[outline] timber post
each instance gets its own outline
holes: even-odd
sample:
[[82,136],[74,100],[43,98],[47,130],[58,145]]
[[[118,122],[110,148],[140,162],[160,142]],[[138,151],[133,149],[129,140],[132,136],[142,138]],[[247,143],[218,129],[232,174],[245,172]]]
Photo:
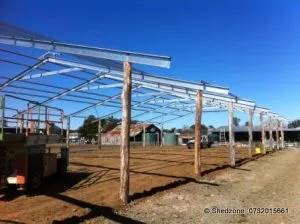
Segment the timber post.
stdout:
[[284,134],[283,125],[283,121],[281,121],[280,124],[280,130],[281,134],[280,132],[281,140],[281,147],[283,150],[284,146]]
[[102,144],[101,139],[102,125],[101,119],[99,119],[98,122],[98,137],[97,146],[98,150],[101,150]]
[[163,145],[163,123],[161,123],[161,137],[160,135],[161,141],[161,148]]
[[202,100],[203,102],[202,95],[202,91],[200,90],[198,90],[196,96],[196,107],[195,126],[195,131],[194,158],[194,163],[195,175],[196,179],[200,178],[201,174],[201,134],[202,136],[201,129],[202,110],[203,105]]
[[146,145],[146,131],[145,122],[143,125],[143,147],[147,146]]
[[21,116],[21,122],[20,129],[20,133],[23,133],[24,125],[24,113],[22,113]]
[[261,135],[261,142],[263,154],[266,154],[265,137],[265,133],[264,124],[264,115],[262,111],[260,114],[260,119]]
[[124,71],[124,82],[122,94],[122,120],[121,135],[120,158],[120,198],[123,203],[127,204],[129,200],[129,164],[130,142],[130,134],[131,112],[131,101],[132,79],[132,68],[131,63],[125,61],[123,65]]
[[70,142],[70,117],[67,117],[67,123],[66,138],[66,142],[67,148],[69,148]]
[[29,121],[29,103],[27,103],[27,110],[26,123],[26,136],[28,136]]
[[228,117],[229,135],[229,155],[230,163],[231,167],[235,167],[235,150],[234,135],[234,131],[233,114],[233,103],[231,102],[229,102],[228,107]]
[[248,145],[249,143],[248,154],[249,158],[252,158],[253,142],[253,112],[254,114],[253,109],[249,109],[249,116],[248,129],[249,141]]
[[4,94],[1,98],[1,129],[2,141],[4,138],[4,134],[5,118],[5,98]]
[[273,129],[272,118],[273,117],[269,116],[269,147],[272,152],[273,150]]
[[277,119],[276,128],[276,149],[279,150],[280,148],[279,132],[279,125],[280,127],[279,119]]

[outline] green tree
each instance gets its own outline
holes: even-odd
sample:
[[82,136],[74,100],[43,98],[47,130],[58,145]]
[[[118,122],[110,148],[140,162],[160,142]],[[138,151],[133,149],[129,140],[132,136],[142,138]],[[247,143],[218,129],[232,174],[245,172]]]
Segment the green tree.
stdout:
[[245,126],[248,126],[249,125],[249,121],[246,121],[245,124]]
[[91,139],[96,137],[96,134],[98,130],[98,125],[97,118],[93,115],[89,115],[88,118],[85,119],[82,126],[79,127],[78,131],[81,135],[81,136],[86,138],[87,139]]
[[300,119],[296,119],[298,120],[295,120],[291,122],[288,124],[288,128],[295,128],[300,127]]
[[233,122],[234,126],[239,126],[240,120],[241,122],[240,118],[236,117],[233,117]]
[[[81,135],[83,137],[90,140],[96,137],[96,136],[98,132],[98,118],[97,118],[93,115],[89,115],[87,119],[84,120],[83,125],[79,127],[78,131]],[[117,126],[121,123],[121,119],[119,119],[113,118],[112,116],[105,119],[101,119],[102,131],[104,133],[111,130]]]
[[[111,130],[120,124],[121,124],[121,119],[116,119],[111,116],[104,120],[102,120],[102,130],[104,133]],[[133,122],[132,123],[133,125]]]
[[50,134],[61,134],[61,128],[55,125],[55,123],[50,123],[50,127],[49,128]]

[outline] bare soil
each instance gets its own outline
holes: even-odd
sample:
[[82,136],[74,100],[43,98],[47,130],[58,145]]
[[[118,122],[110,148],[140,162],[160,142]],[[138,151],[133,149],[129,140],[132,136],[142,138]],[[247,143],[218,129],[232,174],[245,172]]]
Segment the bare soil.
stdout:
[[[119,211],[119,214],[137,221],[145,223],[234,223],[262,223],[279,224],[292,223],[296,224],[300,223],[300,149],[291,149],[273,153],[238,167],[234,169],[230,168],[225,169],[216,176],[212,178],[208,176],[204,177],[199,183],[192,182],[161,195],[152,197],[133,204],[125,209]],[[221,209],[236,209],[230,213],[216,214],[216,208]],[[107,218],[103,223],[116,223]],[[282,208],[279,213],[277,208]],[[243,208],[244,213],[237,211],[242,211]]]
[[[75,146],[71,148],[69,173],[65,179],[59,181],[55,178],[48,178],[39,192],[31,195],[8,189],[0,189],[0,223],[99,223],[106,222],[129,223],[167,223],[200,222],[215,223],[214,216],[204,215],[203,211],[204,207],[232,205],[239,206],[242,200],[247,201],[249,196],[252,201],[257,200],[252,206],[259,206],[261,202],[273,203],[271,199],[281,194],[289,196],[281,206],[290,206],[291,199],[299,195],[299,182],[297,189],[294,182],[285,187],[284,183],[292,180],[286,179],[279,183],[276,179],[284,178],[290,174],[296,173],[299,181],[299,151],[282,151],[274,153],[242,166],[238,169],[228,169],[228,149],[224,148],[203,149],[202,162],[206,176],[199,182],[195,182],[193,177],[193,150],[189,150],[184,147],[163,147],[135,148],[131,150],[130,188],[131,204],[124,208],[119,200],[119,166],[120,160],[118,147],[106,147],[100,152],[96,152],[95,146]],[[247,162],[247,149],[237,149],[237,155],[238,165]],[[248,216],[243,216],[242,220],[249,221]],[[299,208],[299,201],[295,202],[295,208]],[[268,197],[262,197],[268,195],[270,188],[272,192]],[[288,192],[294,192],[292,198]],[[253,184],[259,180],[260,185]],[[284,187],[287,192],[283,193]],[[270,206],[278,204],[267,204]],[[233,219],[233,224],[237,220]],[[276,158],[282,158],[277,161]]]

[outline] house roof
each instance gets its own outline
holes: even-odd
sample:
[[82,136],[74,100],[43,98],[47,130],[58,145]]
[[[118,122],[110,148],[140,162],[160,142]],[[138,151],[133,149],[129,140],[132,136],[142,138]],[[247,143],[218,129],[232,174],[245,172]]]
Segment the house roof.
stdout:
[[[248,132],[248,126],[235,126],[234,129],[235,132]],[[228,126],[221,126],[217,128],[212,132],[218,132],[223,131],[228,132]],[[298,128],[291,128],[283,127],[284,131],[300,131],[300,127]],[[253,132],[260,132],[261,130],[260,126],[256,125],[254,126],[253,127]],[[269,129],[269,127],[267,126],[265,126],[265,131],[268,131]],[[276,129],[276,127],[273,127],[273,131],[277,130]]]
[[[152,125],[154,124],[149,123],[147,124],[131,124],[130,127],[130,137],[133,137],[138,135],[142,132],[143,132],[144,125],[146,129]],[[105,133],[104,135],[108,135],[113,136],[120,135],[121,133],[121,127],[123,126],[119,125],[113,129],[112,130]]]

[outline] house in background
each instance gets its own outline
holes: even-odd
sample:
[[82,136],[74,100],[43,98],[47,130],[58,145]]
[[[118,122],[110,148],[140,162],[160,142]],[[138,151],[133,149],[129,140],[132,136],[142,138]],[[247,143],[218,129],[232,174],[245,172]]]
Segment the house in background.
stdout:
[[79,143],[81,135],[80,137],[80,134],[77,132],[71,132],[69,135],[70,144],[71,143]]
[[178,133],[178,144],[181,145],[185,145],[187,144],[189,140],[193,140],[194,138],[194,133]]
[[[159,144],[161,141],[161,130],[153,124],[131,124],[130,129],[130,142],[133,143],[140,143],[140,145],[143,141],[143,135],[144,129],[145,127],[146,139],[146,145],[152,145]],[[101,135],[101,143],[104,145],[120,145],[121,141],[121,125],[118,125],[118,126],[111,130]]]
[[[300,142],[300,128],[288,128],[286,127],[282,130],[284,130],[284,137],[286,142]],[[235,137],[235,141],[246,142],[248,141],[248,127],[246,126],[235,126],[234,129]],[[253,140],[259,142],[261,141],[261,131],[260,126],[253,126]],[[213,129],[213,134],[218,135],[220,135],[221,132],[225,132],[227,142],[229,137],[228,132],[228,126],[220,126],[220,127],[214,130]],[[270,127],[266,126],[265,127],[266,138],[269,139],[269,128]],[[273,131],[272,133],[273,139],[276,139],[276,129],[277,128],[273,127]]]

